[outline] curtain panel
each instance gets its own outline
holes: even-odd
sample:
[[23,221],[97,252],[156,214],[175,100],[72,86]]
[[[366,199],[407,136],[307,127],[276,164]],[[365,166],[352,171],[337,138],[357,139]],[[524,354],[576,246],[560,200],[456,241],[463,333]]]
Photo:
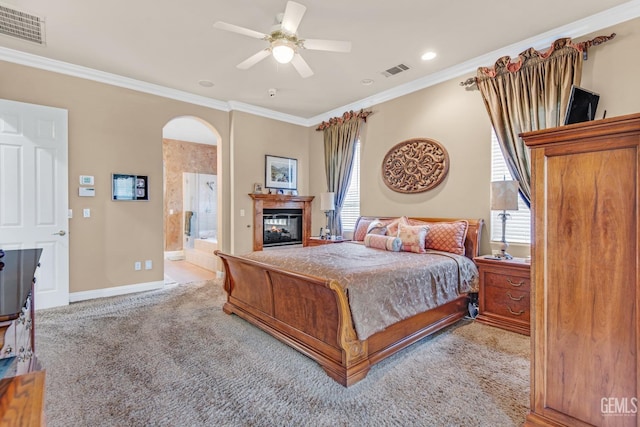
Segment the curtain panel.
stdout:
[[362,124],[365,123],[370,111],[362,111],[356,113],[352,111],[346,112],[340,117],[333,118],[326,122],[322,122],[316,130],[324,132],[324,157],[328,192],[334,192],[335,210],[328,214],[330,233],[337,235],[342,235],[341,211],[349,188],[353,166],[354,155]]
[[493,67],[479,67],[476,78],[467,80],[463,85],[476,84],[480,91],[507,165],[514,179],[518,181],[523,199],[530,207],[531,194],[530,161],[528,149],[520,137],[520,133],[559,126],[563,124],[564,117],[569,100],[572,85],[580,86],[583,61],[589,47],[609,40],[616,35],[612,34],[584,42],[575,44],[568,38],[562,38],[555,41],[550,48],[543,52],[530,48],[520,54],[515,62],[508,56],[500,58]]

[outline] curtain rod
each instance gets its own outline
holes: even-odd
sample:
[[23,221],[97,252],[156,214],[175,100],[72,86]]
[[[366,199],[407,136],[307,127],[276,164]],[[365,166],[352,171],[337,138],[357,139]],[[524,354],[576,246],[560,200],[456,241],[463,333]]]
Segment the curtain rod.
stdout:
[[316,129],[316,131],[321,131],[326,129],[332,126],[337,124],[341,124],[354,118],[361,118],[366,124],[366,120],[369,115],[372,114],[372,111],[361,109],[358,113],[354,112],[353,110],[345,112],[342,116],[338,117],[333,117],[327,121],[323,121]]
[[543,52],[537,50],[533,48],[529,48],[522,52],[518,56],[518,61],[512,62],[511,57],[507,55],[499,58],[492,67],[478,67],[478,74],[485,74],[481,77],[476,76],[460,82],[460,86],[471,86],[475,84],[480,80],[487,78],[492,78],[499,74],[500,70],[517,71],[529,60],[535,58],[540,58],[545,59],[556,51],[566,47],[573,48],[583,54],[583,59],[587,61],[588,53],[588,49],[593,46],[597,46],[606,42],[616,37],[616,32],[608,36],[598,36],[590,40],[574,44],[570,38],[562,38],[555,40],[549,48]]

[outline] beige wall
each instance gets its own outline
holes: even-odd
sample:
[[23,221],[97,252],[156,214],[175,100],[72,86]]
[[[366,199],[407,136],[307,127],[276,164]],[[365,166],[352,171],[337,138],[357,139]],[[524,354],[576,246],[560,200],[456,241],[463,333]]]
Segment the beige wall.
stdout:
[[[163,245],[162,166],[162,128],[171,119],[181,116],[196,116],[211,124],[219,134],[218,159],[221,222],[219,242],[223,250],[241,254],[252,249],[252,204],[249,195],[255,182],[264,183],[264,154],[298,158],[298,190],[301,195],[317,196],[326,189],[321,132],[315,130],[238,112],[228,113],[173,100],[0,61],[0,98],[69,109],[69,203],[75,214],[70,223],[70,291],[75,292],[163,280]],[[374,114],[369,117],[362,150],[362,214],[489,218],[490,125],[478,91],[467,91],[457,84],[469,76],[463,76],[372,107]],[[640,42],[640,18],[585,37],[616,32],[618,37],[604,46],[592,48],[584,68],[582,85],[602,94],[598,119],[606,108],[609,117],[640,112],[640,90],[634,79],[640,70],[640,59],[635,53]],[[382,158],[393,145],[412,137],[427,137],[439,141],[449,151],[451,166],[447,179],[436,189],[418,195],[403,195],[390,190],[382,183],[380,172]],[[112,202],[109,179],[112,172],[149,175],[150,184],[150,202]],[[77,197],[78,177],[82,174],[95,175],[97,197],[90,199]],[[150,271],[134,272],[132,263],[150,258],[156,267]],[[324,216],[314,202],[312,231],[324,224]],[[491,249],[486,230],[481,246],[484,253]],[[84,219],[79,214],[83,208],[92,208],[92,218]],[[528,247],[511,249],[511,253],[526,255]]]
[[600,119],[606,109],[607,117],[611,117],[640,112],[640,87],[637,81],[640,74],[640,58],[637,54],[640,43],[640,18],[638,18],[595,33],[580,39],[580,41],[592,38],[599,35],[609,35],[616,32],[616,37],[604,45],[588,49],[588,60],[584,62],[583,73],[581,85],[600,94],[601,96],[597,110],[596,119]]
[[[174,117],[187,115],[201,118],[217,129],[224,144],[228,144],[228,113],[108,85],[0,61],[0,98],[67,109],[69,113],[69,205],[75,215],[69,222],[70,272],[70,292],[86,291],[163,280],[163,212],[162,127]],[[115,202],[111,200],[111,173],[129,173],[149,176],[149,202]],[[96,198],[78,198],[78,178],[80,174],[95,176]],[[154,269],[147,271],[134,271],[134,261],[153,260]],[[91,208],[92,218],[82,218],[82,208]]]
[[[361,214],[377,216],[399,216],[489,218],[488,208],[490,173],[490,122],[478,93],[466,91],[459,86],[459,78],[371,107],[373,114],[368,118],[361,148]],[[434,189],[420,194],[403,194],[392,191],[383,182],[381,173],[382,161],[388,150],[401,141],[418,137],[434,139],[442,144],[449,153],[450,167],[446,180]],[[323,144],[320,131],[313,135],[312,150]],[[317,179],[324,178],[324,171],[319,170]],[[483,242],[487,248],[489,240],[485,235]]]
[[[490,217],[489,200],[490,166],[490,123],[479,92],[465,90],[458,83],[473,75],[466,75],[372,107],[373,114],[368,118],[362,146],[361,199],[361,215],[368,215],[458,217],[482,218],[488,221]],[[640,71],[640,57],[635,53],[640,42],[640,19],[635,19],[578,39],[580,41],[615,32],[618,36],[607,44],[589,49],[589,58],[584,64],[582,86],[600,93],[601,97],[596,118],[601,118],[606,109],[608,117],[640,112],[640,87],[635,81]],[[381,163],[387,151],[397,143],[416,136],[438,140],[447,150],[450,157],[450,171],[445,181],[436,188],[424,193],[411,195],[396,193],[388,189],[381,179]],[[322,133],[310,129],[310,157],[317,160],[312,165],[311,188],[313,195],[325,190],[326,186],[322,160]],[[499,245],[491,245],[489,239],[489,224],[486,225],[481,245],[482,253],[489,253]],[[516,256],[526,256],[529,252],[529,246],[512,244],[509,251]],[[323,224],[324,217],[316,205],[314,212],[314,230]]]
[[[246,253],[252,250],[253,240],[253,203],[249,195],[253,190],[254,183],[265,185],[265,154],[297,159],[298,170],[297,187],[299,195],[312,195],[308,180],[309,174],[309,158],[308,128],[289,124],[268,119],[241,112],[231,112],[231,118],[232,135],[231,142],[232,164],[231,177],[232,205],[231,226],[234,231],[232,242],[232,252],[238,254]],[[244,217],[240,215],[242,210],[246,213]]]

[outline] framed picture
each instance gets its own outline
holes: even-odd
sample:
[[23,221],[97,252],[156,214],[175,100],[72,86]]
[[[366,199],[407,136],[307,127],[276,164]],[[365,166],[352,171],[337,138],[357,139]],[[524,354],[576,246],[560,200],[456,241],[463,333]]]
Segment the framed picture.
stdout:
[[269,188],[284,189],[290,190],[297,189],[297,160],[295,159],[266,155],[265,158],[265,187]]
[[261,194],[263,193],[262,184],[258,183],[255,183],[254,185],[254,189],[253,193],[256,194]]

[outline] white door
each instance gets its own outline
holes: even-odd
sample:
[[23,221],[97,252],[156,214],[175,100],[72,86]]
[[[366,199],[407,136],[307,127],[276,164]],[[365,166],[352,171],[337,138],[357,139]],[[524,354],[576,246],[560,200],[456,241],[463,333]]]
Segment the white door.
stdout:
[[36,289],[34,300],[36,309],[67,305],[69,300],[68,171],[67,165],[68,147],[67,110],[4,100],[0,100],[0,248],[6,250],[38,247],[43,249],[40,261],[41,266],[36,273]]

